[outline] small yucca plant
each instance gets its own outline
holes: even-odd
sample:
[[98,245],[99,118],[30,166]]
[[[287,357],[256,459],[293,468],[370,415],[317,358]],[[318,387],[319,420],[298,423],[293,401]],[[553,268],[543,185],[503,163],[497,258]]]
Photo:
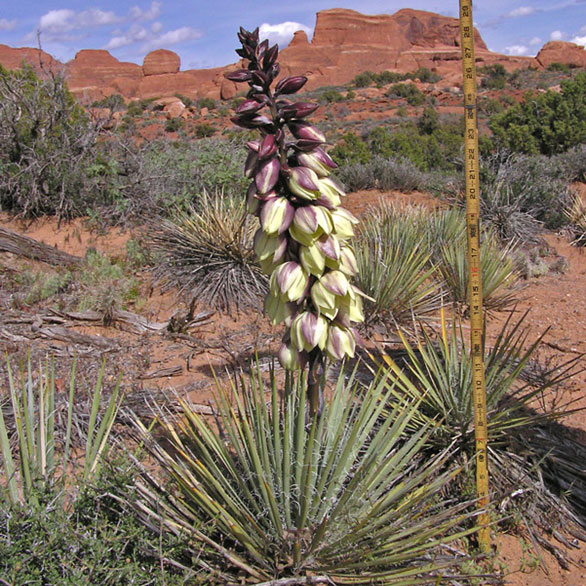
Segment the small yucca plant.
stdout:
[[258,267],[253,247],[253,237],[259,222],[247,215],[244,202],[235,198],[225,197],[221,194],[211,195],[204,192],[198,200],[198,207],[176,213],[173,219],[151,224],[149,228],[150,247],[159,259],[154,270],[157,279],[170,287],[179,285],[181,294],[189,300],[214,308],[230,310],[259,306],[260,298],[268,291],[268,280]]
[[383,204],[372,209],[366,220],[361,225],[355,245],[358,268],[357,284],[370,298],[365,301],[365,321],[368,326],[380,321],[393,329],[398,325],[404,326],[423,318],[440,307],[441,303],[440,283],[433,279],[434,270],[431,264],[431,252],[423,236],[423,211],[416,208],[402,210],[392,205]]
[[574,193],[569,204],[565,207],[565,214],[570,224],[570,229],[573,235],[572,244],[576,246],[586,246],[586,204],[582,198],[578,193]]
[[[580,519],[586,500],[586,478],[577,465],[577,455],[585,451],[576,444],[573,449],[556,450],[554,423],[572,410],[569,402],[548,409],[543,398],[546,392],[558,392],[561,385],[579,372],[580,356],[536,373],[536,354],[545,334],[529,344],[529,330],[523,326],[524,315],[516,323],[510,314],[491,347],[485,350],[486,401],[492,498],[501,508],[521,517],[531,533],[536,526],[549,532],[552,524],[574,531],[585,524]],[[438,336],[423,330],[416,345],[403,338],[403,355],[384,358],[398,378],[395,395],[401,403],[406,396],[422,400],[417,416],[413,418],[413,430],[432,421],[438,423],[429,438],[428,448],[433,455],[452,445],[456,461],[465,462],[474,457],[475,448],[472,385],[472,361],[460,319],[456,317],[449,328],[443,318],[441,332]],[[567,494],[556,492],[562,478]],[[583,530],[577,536],[586,537]]]
[[[483,301],[484,309],[488,311],[504,311],[516,302],[516,288],[518,290],[519,270],[512,253],[513,245],[502,247],[496,238],[487,232],[483,239],[480,251],[480,262],[482,279]],[[467,307],[468,291],[468,252],[465,235],[453,241],[443,243],[436,266],[437,273],[445,285],[446,296],[458,311],[463,311]]]
[[[75,362],[72,369],[67,399],[65,405],[65,421],[58,421],[61,410],[56,397],[55,375],[52,363],[39,366],[36,378],[29,358],[26,369],[21,369],[19,382],[14,376],[10,363],[6,362],[9,383],[8,396],[0,405],[0,450],[4,472],[2,487],[11,503],[39,506],[41,495],[49,495],[53,498],[62,499],[64,495],[68,476],[79,475],[85,483],[93,478],[100,468],[103,456],[108,446],[108,440],[119,407],[118,382],[99,420],[102,398],[102,381],[104,366],[100,370],[93,393],[87,426],[80,424],[79,414],[76,409],[75,380]],[[76,430],[81,433],[84,445],[83,462],[81,466],[73,458],[73,435]]]
[[465,535],[470,529],[468,505],[441,497],[457,470],[450,466],[451,447],[431,458],[421,457],[436,424],[429,423],[406,435],[418,412],[420,398],[396,401],[390,412],[385,412],[395,389],[390,381],[381,376],[366,388],[341,374],[320,417],[308,426],[305,377],[288,375],[282,395],[272,371],[268,389],[258,368],[240,386],[227,393],[218,388],[216,419],[208,421],[183,401],[179,419],[158,409],[156,413],[165,435],[163,440],[135,419],[139,442],[175,481],[165,491],[160,480],[142,468],[136,505],[148,524],[188,536],[200,547],[194,562],[209,575],[207,583],[237,584],[242,580],[255,582],[294,579],[286,584],[330,583],[335,584],[414,584],[439,583],[450,567],[464,560],[437,546]]

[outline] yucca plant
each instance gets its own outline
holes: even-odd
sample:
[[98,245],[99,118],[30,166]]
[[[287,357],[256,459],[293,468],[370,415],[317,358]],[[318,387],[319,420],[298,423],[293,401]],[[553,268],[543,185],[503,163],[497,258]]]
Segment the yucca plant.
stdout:
[[277,584],[439,584],[464,557],[438,547],[472,531],[467,504],[442,498],[443,490],[458,471],[448,464],[452,457],[451,446],[431,458],[420,458],[436,425],[432,421],[406,436],[418,412],[420,398],[396,401],[393,408],[383,417],[395,389],[391,380],[381,376],[366,388],[341,374],[321,415],[308,424],[307,386],[305,377],[288,374],[282,394],[272,370],[268,389],[258,366],[238,388],[234,383],[229,393],[218,388],[216,421],[207,420],[183,401],[179,420],[159,409],[155,412],[164,434],[150,432],[138,419],[134,420],[140,442],[175,481],[164,490],[161,480],[142,468],[136,505],[148,524],[191,537],[199,547],[195,563],[208,573],[206,584],[266,583]]
[[[501,246],[498,240],[490,232],[486,232],[482,241],[480,252],[480,262],[482,279],[483,301],[484,309],[488,311],[502,311],[514,304],[516,297],[516,288],[518,288],[519,270],[512,253],[514,249],[513,245]],[[440,251],[440,256],[436,264],[437,273],[445,285],[446,297],[451,300],[455,308],[462,312],[467,305],[468,291],[468,249],[466,245],[466,239],[465,234],[450,242],[444,242]]]
[[149,226],[149,246],[159,258],[154,273],[157,279],[168,287],[179,286],[181,294],[190,302],[196,301],[209,307],[230,310],[259,306],[260,299],[268,290],[268,279],[261,271],[256,261],[253,246],[253,237],[258,225],[257,219],[247,216],[245,202],[235,198],[225,197],[220,193],[214,195],[203,192],[198,201],[198,207],[185,211],[178,211],[172,220],[163,220]]
[[[586,534],[577,528],[586,526],[581,515],[586,508],[586,477],[581,470],[577,454],[584,456],[584,447],[553,449],[556,444],[554,425],[571,410],[571,403],[558,404],[557,408],[547,408],[543,393],[557,392],[562,384],[580,371],[580,356],[536,373],[535,357],[545,333],[529,344],[529,330],[522,325],[526,314],[515,322],[511,313],[490,348],[485,351],[486,406],[487,410],[489,456],[493,495],[503,511],[512,511],[523,518],[530,532],[536,526],[549,532],[552,525],[569,527],[584,540]],[[429,439],[430,454],[440,452],[448,446],[455,447],[455,459],[462,462],[471,460],[475,452],[472,386],[472,360],[459,317],[455,317],[449,328],[443,316],[441,332],[437,336],[423,329],[418,343],[412,344],[404,336],[402,356],[385,356],[385,360],[400,379],[395,396],[402,403],[406,396],[421,400],[419,413],[411,422],[413,431],[434,421],[438,423]],[[553,486],[559,486],[563,477],[565,494],[559,493]]]
[[[35,378],[30,357],[25,368],[20,369],[20,382],[14,377],[10,361],[6,361],[9,383],[8,396],[1,399],[0,407],[0,449],[4,473],[3,486],[11,503],[39,506],[41,494],[51,494],[59,498],[63,497],[67,475],[80,474],[83,481],[89,481],[98,472],[119,407],[119,383],[117,384],[101,415],[103,364],[99,373],[93,393],[87,426],[81,422],[75,407],[77,400],[75,392],[75,361],[72,369],[67,399],[64,406],[66,414],[64,420],[58,416],[63,410],[57,399],[53,363],[40,364]],[[73,460],[73,433],[82,430],[83,450],[83,466]]]
[[402,210],[391,204],[383,204],[372,209],[361,226],[355,245],[358,270],[357,284],[371,299],[365,300],[365,320],[368,326],[380,321],[389,326],[405,325],[421,319],[441,306],[441,292],[439,283],[433,279],[434,270],[431,264],[431,252],[425,241],[423,225],[424,212],[416,208]]
[[565,209],[565,214],[570,224],[570,228],[573,237],[572,244],[576,246],[586,246],[586,204],[582,198],[578,193],[574,193],[571,198],[571,200]]

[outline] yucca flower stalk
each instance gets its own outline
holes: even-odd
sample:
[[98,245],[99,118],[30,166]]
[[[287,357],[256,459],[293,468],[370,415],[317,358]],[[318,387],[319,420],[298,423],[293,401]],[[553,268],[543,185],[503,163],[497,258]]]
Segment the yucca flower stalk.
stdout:
[[232,120],[238,126],[259,131],[260,139],[246,143],[249,151],[244,172],[252,181],[247,193],[248,210],[260,218],[260,227],[255,237],[255,251],[263,271],[270,276],[270,290],[265,302],[265,312],[273,324],[285,323],[287,328],[278,359],[287,370],[303,369],[308,364],[308,398],[312,414],[320,411],[326,357],[335,361],[354,356],[357,337],[353,324],[363,321],[362,292],[350,282],[357,271],[356,257],[350,243],[358,219],[339,206],[345,192],[328,176],[337,166],[322,147],[326,141],[324,134],[305,119],[319,107],[317,103],[295,102],[285,97],[297,93],[307,82],[306,76],[284,77],[272,86],[279,74],[278,45],[269,46],[268,40],[259,41],[259,30],[249,32],[241,28],[238,37],[243,46],[236,53],[248,62],[247,67],[227,74],[229,80],[248,84],[250,88],[245,100],[239,105]]

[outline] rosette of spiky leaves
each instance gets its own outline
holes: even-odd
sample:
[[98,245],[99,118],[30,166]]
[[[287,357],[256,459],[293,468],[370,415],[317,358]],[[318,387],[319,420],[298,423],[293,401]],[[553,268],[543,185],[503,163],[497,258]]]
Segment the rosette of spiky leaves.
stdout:
[[259,42],[258,30],[251,32],[241,29],[238,35],[243,47],[236,52],[248,63],[246,67],[227,74],[227,78],[238,83],[247,83],[250,88],[245,100],[237,107],[233,122],[238,126],[259,131],[261,139],[248,142],[248,154],[244,173],[252,180],[247,195],[248,210],[259,216],[260,226],[255,237],[255,250],[262,269],[270,278],[270,291],[265,303],[265,311],[273,324],[284,322],[290,329],[285,335],[279,357],[281,364],[291,370],[310,364],[310,370],[326,356],[335,361],[354,354],[356,342],[353,324],[363,320],[361,293],[350,282],[357,271],[356,257],[349,241],[353,235],[356,217],[339,207],[344,191],[329,176],[336,165],[322,147],[326,141],[324,134],[305,119],[319,106],[315,103],[295,102],[286,97],[299,91],[308,79],[303,76],[284,77],[272,87],[279,73],[278,46],[269,47],[268,41]]
[[[559,420],[573,411],[572,400],[561,400],[563,384],[572,380],[581,370],[582,355],[564,362],[540,367],[538,360],[538,350],[546,333],[530,342],[530,330],[523,325],[527,312],[515,322],[512,311],[491,345],[485,349],[484,363],[485,369],[487,426],[491,480],[491,500],[523,521],[535,540],[544,543],[543,532],[551,534],[552,525],[585,539],[583,512],[586,506],[586,475],[583,470],[584,446],[561,434]],[[433,455],[450,446],[455,446],[454,458],[461,462],[470,461],[475,452],[473,396],[471,392],[473,367],[468,341],[469,334],[462,331],[461,317],[455,316],[449,327],[442,313],[441,332],[437,335],[423,329],[415,344],[402,337],[403,347],[399,352],[384,356],[384,360],[398,378],[395,389],[397,400],[401,403],[406,396],[421,400],[419,412],[409,425],[411,432],[436,421],[435,431],[429,438],[429,450]],[[557,397],[553,403],[544,399]],[[546,547],[557,547],[551,543]]]
[[391,380],[379,376],[366,388],[342,372],[337,380],[335,391],[320,417],[307,426],[306,378],[288,373],[282,394],[271,370],[269,390],[257,365],[238,388],[218,389],[216,420],[209,420],[183,401],[181,418],[157,411],[162,430],[154,432],[134,418],[139,440],[176,482],[169,489],[143,467],[138,483],[135,505],[149,524],[159,530],[163,527],[201,543],[193,563],[212,574],[209,583],[236,584],[243,580],[255,583],[289,579],[288,584],[330,583],[335,584],[410,584],[439,583],[446,567],[465,560],[437,547],[472,531],[468,508],[459,500],[445,501],[441,495],[457,470],[450,466],[450,449],[433,458],[419,458],[433,427],[433,423],[407,436],[404,432],[417,414],[419,399],[397,402],[385,418],[380,417],[389,404],[393,389]]
[[253,248],[253,238],[256,222],[247,215],[243,201],[230,197],[225,197],[220,193],[213,195],[204,192],[198,200],[198,206],[184,211],[177,211],[172,219],[149,223],[149,243],[158,258],[154,270],[155,278],[162,283],[164,289],[179,285],[181,293],[188,301],[202,303],[210,307],[230,310],[248,307],[258,307],[259,301],[268,289],[266,276],[262,273],[257,265]]

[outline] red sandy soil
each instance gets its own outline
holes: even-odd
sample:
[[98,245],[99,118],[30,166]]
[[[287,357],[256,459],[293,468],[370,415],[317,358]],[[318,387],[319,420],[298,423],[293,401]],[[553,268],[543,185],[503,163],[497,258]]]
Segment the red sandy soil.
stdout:
[[[244,367],[257,348],[264,348],[268,355],[276,350],[281,334],[258,313],[248,312],[232,317],[218,313],[212,314],[207,323],[190,330],[187,338],[146,334],[139,336],[111,328],[74,324],[67,324],[80,332],[98,334],[121,341],[120,351],[107,354],[107,361],[111,363],[109,378],[114,380],[116,369],[124,374],[124,383],[131,392],[139,395],[144,389],[178,390],[189,395],[194,402],[204,404],[210,400],[213,383],[211,369],[220,374],[235,366]],[[566,238],[550,234],[546,238],[554,261],[560,256],[567,260],[565,271],[530,279],[519,293],[518,314],[530,309],[526,322],[531,328],[531,339],[535,338],[549,328],[545,338],[544,351],[548,358],[556,360],[568,359],[586,351],[586,251],[570,246]],[[544,564],[536,564],[535,552],[526,550],[518,536],[498,535],[495,541],[499,562],[506,566],[505,583],[512,586],[580,586],[586,583],[586,542],[566,553],[573,562],[568,570],[562,569],[553,557],[542,551]],[[130,233],[115,230],[104,234],[91,233],[80,220],[59,226],[50,218],[25,225],[2,216],[0,225],[31,237],[70,253],[83,256],[90,246],[113,257],[123,257]],[[348,196],[344,204],[357,215],[361,215],[373,204],[380,199],[435,208],[439,203],[431,195],[417,193],[406,195],[395,192],[358,192]],[[136,311],[153,321],[164,321],[177,312],[185,312],[185,306],[171,293],[163,295],[145,289],[146,303]],[[1,290],[4,283],[0,282],[0,327],[11,318],[38,314],[40,307],[16,307],[11,292]],[[586,373],[581,373],[574,378],[567,391],[578,407],[586,407]],[[36,264],[5,253],[0,253],[0,275]],[[563,423],[574,429],[578,435],[586,434],[586,410],[568,416]],[[146,374],[172,366],[181,366],[181,374],[170,377],[141,378]],[[0,338],[0,350],[19,356],[24,349]],[[63,349],[57,341],[33,340],[44,352]],[[502,318],[492,320],[491,328],[496,329]],[[96,370],[94,364],[86,370]]]

